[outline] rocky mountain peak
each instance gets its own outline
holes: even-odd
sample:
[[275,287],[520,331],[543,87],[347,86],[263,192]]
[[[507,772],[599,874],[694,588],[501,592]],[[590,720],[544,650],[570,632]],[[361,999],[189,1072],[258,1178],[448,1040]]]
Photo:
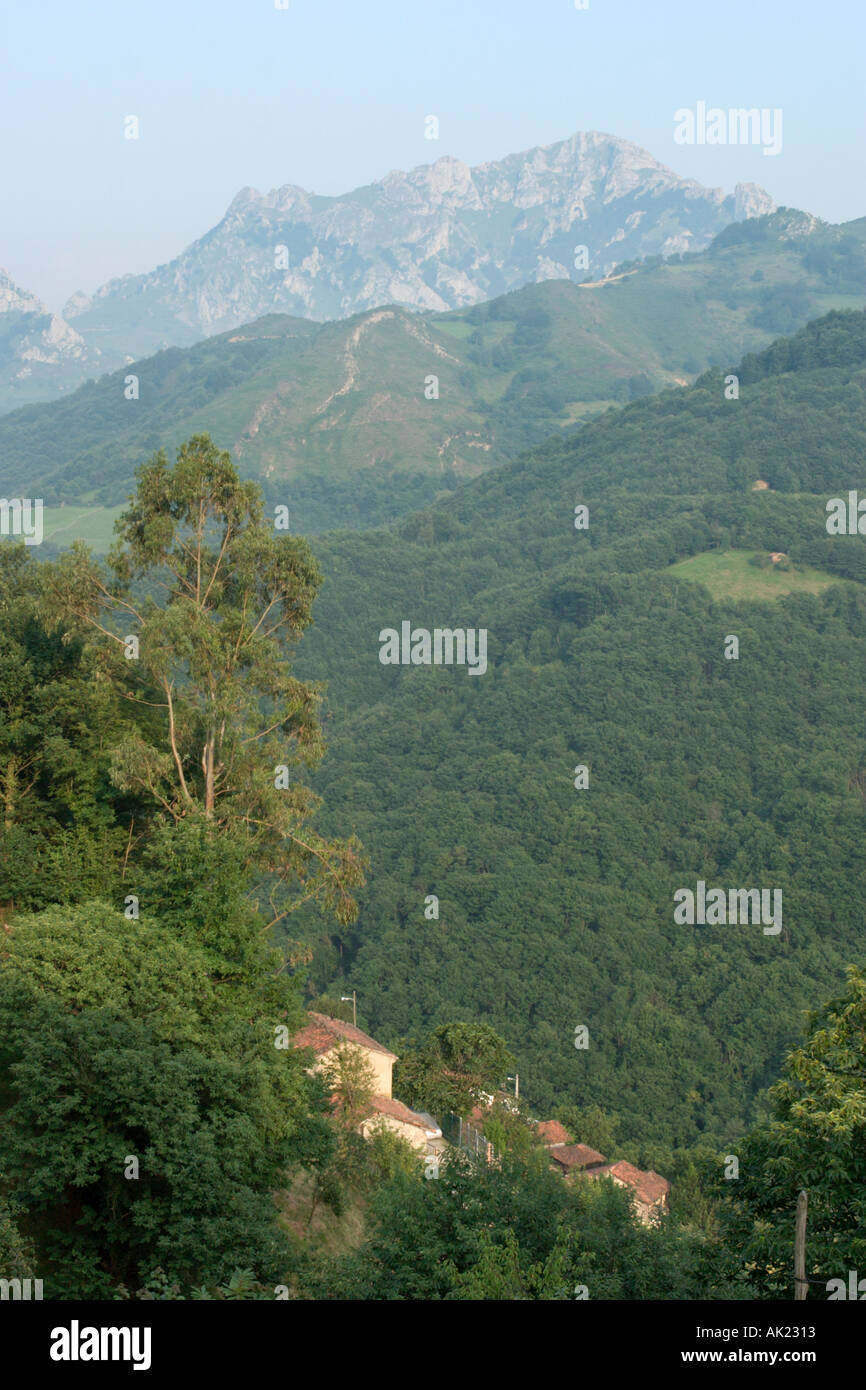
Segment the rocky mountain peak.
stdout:
[[33,294],[20,288],[6,270],[0,266],[0,313],[12,312],[47,315],[48,311],[45,305]]
[[249,185],[237,192],[220,222],[168,263],[146,274],[116,278],[88,297],[73,295],[65,311],[86,340],[90,333],[106,358],[140,357],[169,346],[183,346],[274,312],[320,320],[337,319],[390,303],[417,310],[461,308],[544,279],[602,277],[624,260],[705,247],[731,222],[775,208],[772,197],[754,184],[742,184],[731,194],[682,178],[636,144],[604,132],[587,131],[471,167],[449,153],[407,171],[393,170],[378,181],[337,196],[321,197],[290,183],[264,194]]
[[767,214],[775,211],[777,205],[768,193],[759,185],[751,182],[735,184],[734,192],[735,220],[742,220]]

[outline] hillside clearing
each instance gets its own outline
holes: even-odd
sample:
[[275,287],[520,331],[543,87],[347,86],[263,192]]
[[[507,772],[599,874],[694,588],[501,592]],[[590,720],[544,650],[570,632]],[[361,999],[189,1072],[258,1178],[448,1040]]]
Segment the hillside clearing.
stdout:
[[794,566],[784,570],[775,565],[768,568],[760,568],[750,563],[754,550],[712,550],[694,556],[670,566],[668,572],[672,575],[702,584],[716,601],[727,599],[760,601],[777,599],[793,592],[820,593],[834,584],[844,582],[823,571],[805,566]]

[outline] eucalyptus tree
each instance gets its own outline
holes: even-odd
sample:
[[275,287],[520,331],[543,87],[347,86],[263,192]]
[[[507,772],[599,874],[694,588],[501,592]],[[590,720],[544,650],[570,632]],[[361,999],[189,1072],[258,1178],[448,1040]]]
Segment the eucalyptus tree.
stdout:
[[117,524],[118,537],[104,568],[78,543],[48,568],[47,591],[52,609],[71,633],[86,633],[99,654],[98,678],[107,680],[140,711],[140,721],[112,749],[112,776],[119,787],[147,797],[156,813],[176,824],[188,818],[204,818],[218,834],[243,845],[243,863],[263,891],[265,927],[272,927],[310,898],[345,924],[357,914],[352,891],[363,881],[363,857],[358,839],[332,840],[316,832],[311,821],[320,801],[298,776],[298,767],[315,765],[325,751],[318,715],[322,689],[292,675],[290,651],[309,625],[321,576],[306,541],[277,529],[265,515],[258,486],[240,479],[230,457],[203,434],[181,445],[173,467],[162,450],[137,470],[137,491]]

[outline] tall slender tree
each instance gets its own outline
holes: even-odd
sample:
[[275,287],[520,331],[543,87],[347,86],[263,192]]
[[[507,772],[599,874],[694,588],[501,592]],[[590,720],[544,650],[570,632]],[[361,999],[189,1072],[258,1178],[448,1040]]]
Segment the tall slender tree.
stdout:
[[259,488],[239,478],[228,453],[218,449],[206,434],[181,445],[173,468],[162,451],[139,468],[137,492],[118,524],[119,538],[109,556],[107,572],[78,544],[48,569],[47,590],[52,610],[72,632],[87,633],[100,654],[100,674],[143,714],[141,724],[114,747],[112,774],[119,787],[143,794],[173,822],[199,814],[244,844],[246,865],[265,885],[265,927],[271,927],[312,898],[344,924],[356,915],[353,891],[364,879],[361,847],[355,836],[339,842],[316,833],[310,822],[319,800],[295,775],[299,764],[314,765],[325,751],[318,718],[321,689],[292,675],[288,652],[309,624],[320,574],[304,539],[279,532],[265,517]]

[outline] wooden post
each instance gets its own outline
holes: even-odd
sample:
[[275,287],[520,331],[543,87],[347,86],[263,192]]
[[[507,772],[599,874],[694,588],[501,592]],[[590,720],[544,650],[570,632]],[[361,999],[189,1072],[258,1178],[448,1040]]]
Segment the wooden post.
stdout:
[[794,1257],[795,1290],[794,1297],[796,1301],[806,1300],[808,1289],[808,1283],[806,1279],[806,1269],[805,1246],[808,1200],[808,1195],[805,1190],[801,1190],[798,1196],[796,1214]]

